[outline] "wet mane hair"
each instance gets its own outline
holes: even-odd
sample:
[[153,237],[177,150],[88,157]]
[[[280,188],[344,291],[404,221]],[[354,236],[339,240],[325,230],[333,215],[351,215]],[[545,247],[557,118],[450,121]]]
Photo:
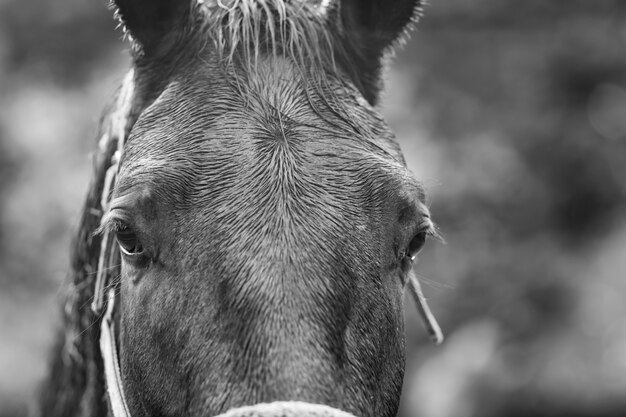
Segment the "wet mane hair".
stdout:
[[198,2],[198,10],[205,18],[201,32],[203,39],[213,39],[220,58],[228,65],[233,65],[237,53],[243,58],[240,63],[248,70],[253,70],[261,54],[286,57],[302,69],[306,69],[312,73],[325,69],[334,69],[334,57],[331,28],[324,16],[328,6],[323,2],[292,1],[287,3],[280,0],[222,0]]
[[[215,53],[234,89],[245,102],[254,94],[247,91],[249,82],[258,72],[259,61],[265,57],[284,58],[293,64],[300,82],[312,108],[320,117],[326,119],[324,111],[320,111],[318,103],[309,95],[313,91],[326,109],[342,122],[339,126],[327,119],[332,125],[352,131],[359,128],[351,122],[336,95],[337,89],[345,87],[346,77],[342,74],[353,69],[338,37],[328,19],[329,1],[275,0],[198,0],[196,13],[202,17],[197,36],[202,44],[211,39]],[[331,87],[330,77],[334,79],[335,87]],[[356,74],[346,74],[352,78]],[[338,66],[338,62],[346,64]]]
[[[418,1],[410,17],[410,24],[404,26],[402,33],[381,48],[373,39],[362,38],[356,29],[342,19],[339,1],[325,0],[183,0],[191,3],[183,18],[187,22],[182,33],[177,33],[169,45],[172,50],[164,55],[175,56],[182,50],[189,51],[190,43],[200,50],[212,46],[227,74],[238,77],[256,73],[259,60],[264,56],[269,56],[285,58],[294,64],[304,82],[310,83],[320,92],[328,86],[327,77],[331,76],[342,83],[349,79],[371,104],[375,104],[380,86],[380,67],[372,68],[372,62],[380,61],[378,54],[389,55],[408,38],[408,34],[422,16],[423,2]],[[135,58],[141,57],[147,47],[134,39],[119,7],[111,1],[114,14],[125,34],[130,40]],[[371,42],[365,50],[360,47]]]

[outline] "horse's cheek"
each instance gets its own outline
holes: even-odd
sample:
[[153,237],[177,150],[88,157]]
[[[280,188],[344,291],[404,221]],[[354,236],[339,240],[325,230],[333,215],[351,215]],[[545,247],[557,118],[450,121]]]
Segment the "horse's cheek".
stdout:
[[356,415],[367,417],[395,416],[402,386],[405,359],[404,346],[404,323],[402,311],[402,294],[395,281],[383,279],[384,290],[377,293],[380,297],[360,297],[360,301],[356,303],[354,312],[345,336],[349,367],[348,378],[351,382],[353,398],[349,399],[351,412]]
[[403,308],[403,294],[402,287],[393,273],[384,280],[386,297],[381,299],[379,320],[379,327],[377,352],[383,365],[378,376],[378,380],[380,384],[379,397],[376,403],[377,416],[396,416],[404,377],[405,359],[405,330]]
[[[145,274],[140,281],[122,280],[122,330],[120,336],[120,354],[122,376],[126,387],[130,387],[129,406],[133,415],[174,414],[180,413],[184,406],[184,394],[179,388],[185,384],[180,384],[180,370],[176,362],[178,340],[174,337],[177,324],[173,318],[177,317],[174,310],[175,302],[167,297],[167,291],[163,291],[164,280],[156,274]],[[146,409],[148,403],[151,409]]]

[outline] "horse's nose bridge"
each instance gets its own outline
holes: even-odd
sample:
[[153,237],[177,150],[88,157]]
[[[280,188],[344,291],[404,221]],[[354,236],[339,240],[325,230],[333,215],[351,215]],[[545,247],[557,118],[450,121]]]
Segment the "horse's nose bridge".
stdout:
[[238,319],[248,322],[246,330],[249,334],[244,339],[255,344],[256,361],[251,366],[266,379],[262,395],[265,401],[294,399],[328,403],[335,400],[344,349],[343,342],[343,326],[337,318],[342,315],[334,307],[335,302],[326,284],[328,278],[320,277],[309,270],[309,276],[304,276],[295,268],[262,268],[250,276],[239,304],[247,306],[244,315]]
[[320,266],[316,268],[309,268],[302,270],[292,270],[278,274],[273,277],[276,281],[270,296],[272,300],[271,308],[277,322],[282,323],[284,332],[296,333],[302,340],[313,337],[326,339],[339,337],[342,330],[338,324],[338,319],[345,316],[345,308],[351,304],[349,298],[336,283],[342,278],[330,275],[332,274],[324,268]]
[[244,294],[246,304],[253,306],[260,319],[257,324],[264,327],[267,332],[284,335],[284,339],[293,343],[313,337],[328,337],[325,333],[332,333],[333,323],[338,313],[334,311],[337,297],[328,286],[328,278],[321,273],[305,273],[293,269],[273,268],[272,270],[252,275],[249,289]]

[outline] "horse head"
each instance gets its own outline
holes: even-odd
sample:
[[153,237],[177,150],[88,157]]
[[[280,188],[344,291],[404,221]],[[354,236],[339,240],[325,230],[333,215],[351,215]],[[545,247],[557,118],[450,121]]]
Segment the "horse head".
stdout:
[[284,401],[324,405],[363,417],[396,415],[404,372],[403,292],[409,281],[425,317],[430,318],[411,274],[412,262],[428,236],[435,234],[422,187],[409,171],[392,132],[377,110],[383,62],[421,12],[421,1],[293,0],[114,0],[116,14],[133,44],[133,66],[107,119],[111,128],[100,147],[116,147],[110,193],[106,186],[100,233],[103,250],[120,251],[111,257],[115,277],[108,284],[116,306],[110,317],[117,330],[112,334],[117,371],[127,412],[133,416],[210,416],[238,407]]

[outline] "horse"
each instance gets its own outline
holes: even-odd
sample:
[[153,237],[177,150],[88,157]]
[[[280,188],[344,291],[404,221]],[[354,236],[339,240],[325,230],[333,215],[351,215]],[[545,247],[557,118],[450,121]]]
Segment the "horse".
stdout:
[[393,416],[397,413],[405,364],[403,294],[408,287],[432,337],[440,342],[442,335],[427,306],[411,265],[428,238],[438,236],[427,205],[424,187],[409,171],[393,133],[377,110],[386,59],[422,14],[422,0],[113,0],[114,13],[131,45],[132,66],[101,119],[92,180],[72,248],[71,270],[63,312],[64,323],[54,348],[48,379],[44,382],[39,401],[41,413],[47,416],[317,416]]

